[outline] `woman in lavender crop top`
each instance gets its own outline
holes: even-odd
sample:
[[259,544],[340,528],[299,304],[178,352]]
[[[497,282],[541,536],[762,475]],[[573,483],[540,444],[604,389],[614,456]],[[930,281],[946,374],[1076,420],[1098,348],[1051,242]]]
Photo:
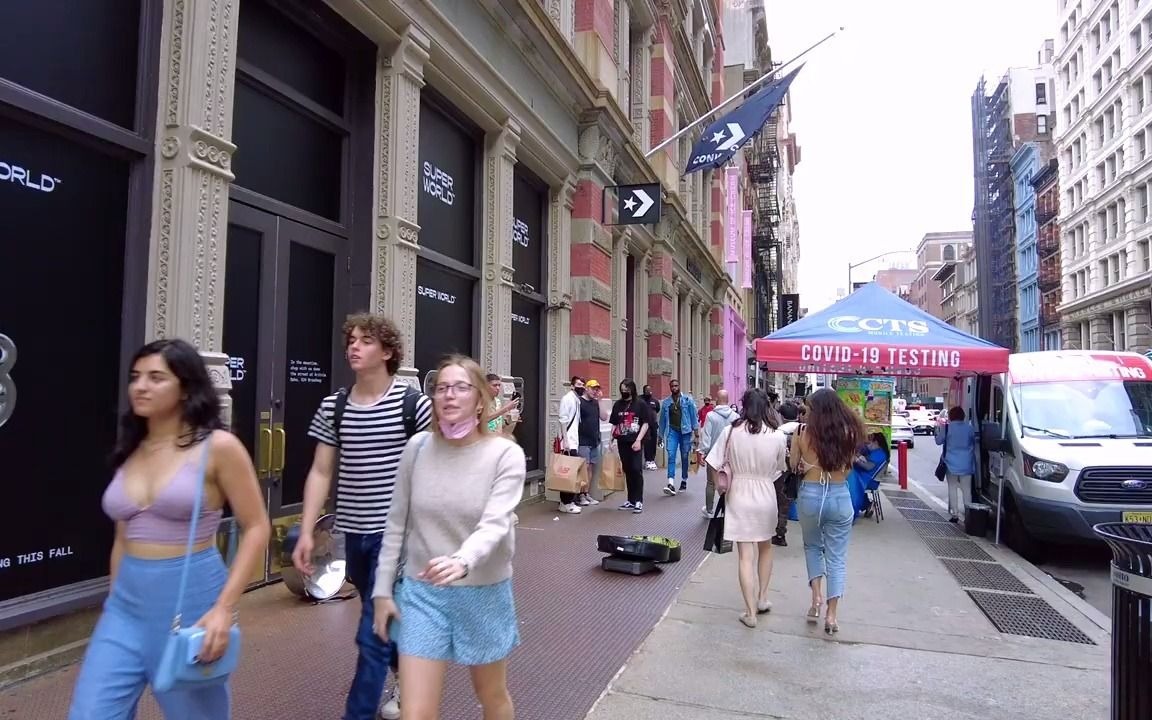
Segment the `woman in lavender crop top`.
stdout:
[[[202,506],[189,559],[188,587],[182,600],[182,615],[206,631],[199,659],[209,663],[224,655],[238,600],[267,547],[271,528],[253,465],[242,442],[222,428],[219,400],[197,349],[182,340],[161,340],[143,346],[132,360],[129,387],[130,407],[121,419],[119,440],[112,459],[118,468],[103,497],[103,509],[115,523],[115,538],[110,560],[110,592],[88,646],[72,698],[69,720],[125,720],[134,717],[140,696],[153,679],[172,624],[196,496],[203,482]],[[227,720],[230,716],[230,690],[226,684],[154,694],[166,718],[186,720]],[[224,564],[213,540],[226,502],[244,532],[230,571]]]

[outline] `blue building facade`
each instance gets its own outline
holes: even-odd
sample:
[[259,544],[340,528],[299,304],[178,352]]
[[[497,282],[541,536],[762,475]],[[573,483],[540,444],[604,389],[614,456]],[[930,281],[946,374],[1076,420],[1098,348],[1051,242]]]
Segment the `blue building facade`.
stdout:
[[1033,176],[1040,171],[1040,154],[1035,143],[1025,143],[1015,152],[1011,161],[1011,169],[1014,187],[1017,289],[1018,287],[1017,324],[1019,331],[1019,352],[1038,351],[1042,349],[1040,322],[1040,293],[1038,273],[1037,225],[1036,212],[1036,193],[1032,183]]

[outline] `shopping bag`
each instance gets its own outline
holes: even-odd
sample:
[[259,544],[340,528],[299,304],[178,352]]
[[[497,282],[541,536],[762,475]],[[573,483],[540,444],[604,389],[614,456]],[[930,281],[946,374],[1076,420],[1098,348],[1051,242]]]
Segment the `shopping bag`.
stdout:
[[586,492],[589,486],[587,467],[584,460],[580,457],[561,454],[551,454],[546,474],[546,489],[569,493],[579,493]]
[[700,463],[700,455],[699,451],[692,451],[689,456],[689,470],[690,474],[694,474],[699,471]]
[[617,452],[605,452],[602,457],[600,470],[599,485],[600,489],[605,492],[626,490],[626,481],[621,459]]
[[722,493],[716,500],[715,509],[707,527],[704,546],[704,551],[720,554],[731,552],[733,543],[724,540],[724,527],[725,497]]

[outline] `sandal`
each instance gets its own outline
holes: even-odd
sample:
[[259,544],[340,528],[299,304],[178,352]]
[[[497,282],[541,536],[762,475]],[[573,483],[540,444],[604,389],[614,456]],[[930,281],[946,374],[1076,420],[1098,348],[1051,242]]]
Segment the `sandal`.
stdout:
[[806,613],[806,621],[811,624],[816,624],[819,618],[821,608],[823,605],[823,600],[811,606]]
[[755,616],[751,616],[747,614],[741,614],[739,617],[739,621],[747,627],[753,629],[757,627],[757,621]]
[[770,601],[764,601],[763,603],[759,603],[757,607],[757,615],[761,615],[766,614],[771,612],[773,606]]
[[832,621],[830,622],[826,621],[825,626],[825,633],[828,635],[832,635],[838,633],[839,629],[838,622],[836,621]]

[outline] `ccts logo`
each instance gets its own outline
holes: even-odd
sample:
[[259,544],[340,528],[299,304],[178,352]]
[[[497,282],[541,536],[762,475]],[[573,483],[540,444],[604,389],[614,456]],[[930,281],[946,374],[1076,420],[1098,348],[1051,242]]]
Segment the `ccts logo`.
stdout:
[[907,320],[884,318],[876,318],[853,316],[837,316],[828,320],[827,324],[830,329],[840,333],[859,333],[892,335],[921,336],[929,333],[929,327],[926,321],[920,320]]

